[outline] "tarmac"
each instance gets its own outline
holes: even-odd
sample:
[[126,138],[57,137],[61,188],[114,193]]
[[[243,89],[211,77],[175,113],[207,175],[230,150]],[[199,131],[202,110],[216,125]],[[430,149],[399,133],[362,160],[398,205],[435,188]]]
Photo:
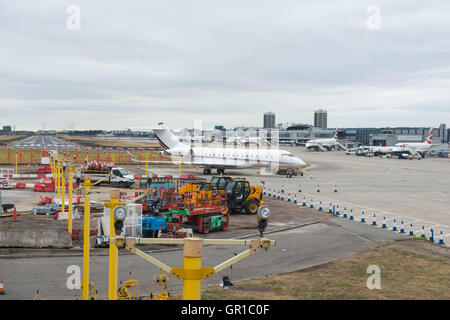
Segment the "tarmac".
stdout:
[[[256,169],[229,170],[225,173],[238,177],[247,177],[252,184],[265,185],[266,190],[285,190],[285,198],[289,192],[292,200],[295,193],[299,204],[286,203],[286,210],[297,210],[305,196],[308,207],[313,196],[315,208],[310,210],[311,214],[304,216],[295,221],[269,225],[267,237],[277,241],[277,245],[267,251],[262,251],[245,259],[226,270],[202,282],[205,285],[217,286],[224,275],[231,276],[232,282],[267,275],[300,270],[342,258],[386,243],[409,238],[406,234],[391,231],[392,219],[387,230],[380,228],[380,215],[391,215],[405,220],[407,216],[415,221],[415,228],[429,220],[436,230],[443,229],[450,224],[450,196],[448,198],[450,165],[449,159],[426,158],[421,160],[404,160],[350,156],[341,151],[327,152],[307,152],[301,147],[284,147],[312,165],[302,175],[290,178],[278,175],[259,176]],[[38,288],[42,299],[76,299],[76,291],[68,289],[66,283],[70,274],[66,273],[68,266],[75,265],[82,269],[82,258],[78,253],[70,256],[11,258],[0,258],[0,278],[4,280],[6,293],[1,299],[31,299]],[[160,271],[136,255],[122,254],[119,259],[119,281],[128,280],[130,271],[134,278],[139,280],[140,292],[151,293],[152,276]],[[99,299],[106,298],[107,286],[108,255],[98,253],[91,256],[90,276],[99,292]],[[246,249],[237,247],[209,246],[204,249],[203,266],[214,266]],[[151,255],[173,267],[182,266],[182,255],[180,249],[153,250]],[[317,202],[320,198],[326,211],[330,200],[336,205],[341,204],[341,218],[317,211]],[[162,175],[170,174],[178,175],[178,168],[159,168],[150,166],[150,172]],[[256,237],[256,230],[240,230],[225,237]],[[342,218],[343,207],[354,208],[355,221]],[[170,277],[171,290],[182,290],[182,281]],[[203,177],[201,169],[183,168],[182,174],[192,173]],[[371,225],[373,212],[377,212],[378,228]],[[362,207],[366,212],[366,223],[360,223]],[[131,169],[136,173],[143,173],[143,167]],[[266,196],[264,201],[270,205],[274,200]],[[210,234],[222,238],[222,233]]]
[[11,148],[15,148],[38,149],[56,149],[60,150],[67,149],[75,149],[76,145],[61,139],[50,136],[44,135],[36,135],[19,141],[10,145]]
[[[356,223],[336,217],[321,214],[328,222],[319,222],[313,218],[298,226],[286,224],[283,228],[267,233],[266,237],[276,241],[276,246],[256,253],[227,269],[201,282],[203,286],[218,286],[223,276],[231,276],[233,282],[273,274],[296,271],[325,263],[367,250],[379,245],[407,238],[402,235],[360,223]],[[71,274],[66,272],[69,266],[76,265],[82,270],[82,256],[59,256],[57,257],[43,257],[0,259],[1,276],[4,281],[7,294],[0,299],[32,299],[37,289],[42,299],[76,299],[76,289],[68,289],[67,282]],[[152,291],[152,276],[159,273],[159,269],[135,255],[121,254],[119,258],[119,281],[127,281],[130,273],[139,281],[139,291],[148,294]],[[98,299],[106,299],[108,272],[108,255],[91,255],[90,264],[90,281],[95,282],[95,286],[99,293]],[[245,250],[245,247],[211,246],[204,247],[203,266],[215,266]],[[181,249],[146,251],[154,257],[172,267],[181,267],[183,262]],[[182,287],[182,280],[170,277],[170,291],[180,291]],[[247,237],[256,238],[253,232],[248,232]]]

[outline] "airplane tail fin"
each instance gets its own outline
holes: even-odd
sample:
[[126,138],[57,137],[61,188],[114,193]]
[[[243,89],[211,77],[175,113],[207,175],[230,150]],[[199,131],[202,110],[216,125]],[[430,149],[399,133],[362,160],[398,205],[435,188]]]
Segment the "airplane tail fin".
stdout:
[[333,137],[336,141],[338,138],[338,134],[339,130],[337,127],[334,133]]
[[153,128],[152,129],[152,130],[155,135],[161,146],[164,150],[171,149],[181,143],[177,137],[164,125],[160,122],[157,127]]
[[431,145],[432,143],[433,128],[430,128],[430,130],[426,139],[426,142]]

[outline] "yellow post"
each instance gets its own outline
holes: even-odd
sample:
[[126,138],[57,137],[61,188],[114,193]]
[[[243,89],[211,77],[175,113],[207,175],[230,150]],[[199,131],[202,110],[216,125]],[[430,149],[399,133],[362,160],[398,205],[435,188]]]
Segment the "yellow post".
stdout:
[[203,244],[203,240],[199,238],[185,238],[184,241],[183,255],[184,257],[184,270],[186,275],[190,274],[191,276],[185,277],[183,283],[183,300],[201,300],[201,277],[202,262]]
[[114,165],[114,155],[112,155],[112,162]]
[[16,151],[15,164],[15,174],[19,173],[18,172],[18,155]]
[[[115,243],[110,242],[109,247],[109,274],[108,297],[109,300],[117,300],[118,280],[118,249]],[[114,222],[115,220],[113,214],[114,209],[119,205],[120,192],[118,190],[114,190],[110,192],[110,205],[109,203],[110,211],[110,239],[115,238],[115,231]]]
[[60,173],[60,161],[57,161],[57,181],[58,197],[60,200],[61,196],[61,191],[60,187],[61,183],[60,178],[61,180]]
[[181,178],[181,153],[179,156],[179,175]]
[[55,159],[51,159],[53,160],[51,161],[53,165],[53,175],[55,190],[54,189],[55,193],[57,189],[57,176],[56,165],[56,161]]
[[146,155],[146,177],[148,177],[148,155]]
[[83,265],[82,298],[84,300],[89,300],[89,271],[90,237],[90,200],[88,196],[89,189],[92,185],[90,182],[90,175],[85,175],[85,181],[83,185],[86,191],[84,207],[84,221],[83,256]]
[[69,198],[68,203],[69,208],[68,211],[68,231],[70,235],[72,232],[72,215],[73,211],[72,204],[72,199],[73,179],[73,168],[71,167],[69,167],[69,174],[68,179],[69,177],[68,188],[68,194]]
[[64,171],[62,167],[61,169],[61,203],[61,213],[64,213],[65,211],[65,182]]

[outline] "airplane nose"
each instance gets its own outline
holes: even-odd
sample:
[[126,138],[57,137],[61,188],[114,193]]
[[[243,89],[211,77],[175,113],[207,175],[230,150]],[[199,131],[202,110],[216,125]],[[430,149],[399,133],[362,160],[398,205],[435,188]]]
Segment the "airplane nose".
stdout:
[[306,164],[304,161],[299,158],[296,158],[296,163],[299,167],[301,166],[305,166]]

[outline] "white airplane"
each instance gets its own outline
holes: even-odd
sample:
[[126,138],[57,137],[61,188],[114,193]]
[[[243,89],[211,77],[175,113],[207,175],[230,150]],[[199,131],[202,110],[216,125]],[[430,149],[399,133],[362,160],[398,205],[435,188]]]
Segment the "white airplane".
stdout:
[[[210,174],[212,169],[217,169],[217,174],[223,174],[226,169],[233,169],[261,167],[284,168],[292,169],[301,167],[305,165],[304,161],[297,157],[293,156],[291,152],[283,150],[273,149],[237,148],[215,147],[192,147],[183,143],[165,126],[161,122],[157,127],[152,130],[164,151],[162,153],[173,158],[173,163],[178,163],[195,165],[204,168],[203,173]],[[134,162],[138,160],[132,158]]]
[[308,140],[305,145],[307,149],[311,149],[316,148],[320,149],[324,151],[328,150],[329,151],[334,147],[339,147],[343,149],[346,149],[343,145],[338,142],[338,133],[339,129],[337,127],[334,133],[333,138],[329,139],[316,139]]
[[426,142],[416,143],[398,143],[394,146],[399,147],[401,147],[414,150],[415,152],[424,153],[429,152],[432,148],[433,147],[432,142],[433,128],[430,128],[428,135],[425,141]]

